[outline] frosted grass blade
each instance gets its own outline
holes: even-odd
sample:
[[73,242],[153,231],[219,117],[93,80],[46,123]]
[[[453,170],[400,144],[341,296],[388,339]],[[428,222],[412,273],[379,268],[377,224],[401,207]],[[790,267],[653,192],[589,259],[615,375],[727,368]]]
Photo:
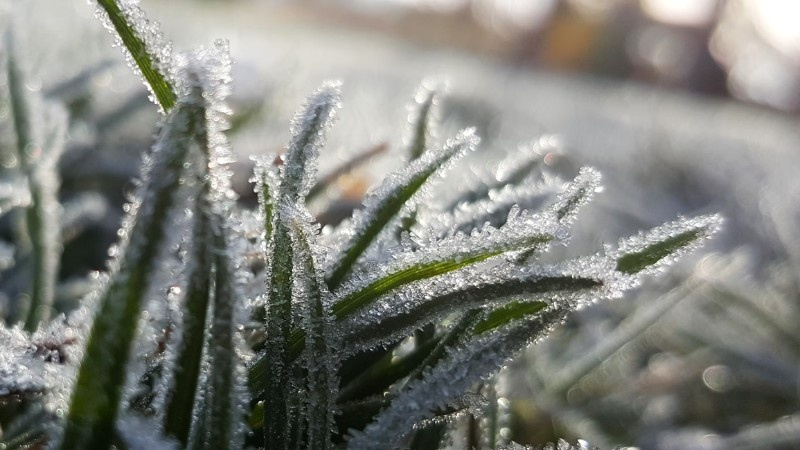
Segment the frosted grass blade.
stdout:
[[199,414],[203,414],[202,428],[197,430],[198,437],[193,448],[213,450],[227,448],[238,448],[243,444],[244,412],[239,407],[239,381],[241,377],[236,347],[235,320],[238,299],[236,294],[233,262],[229,258],[229,248],[222,217],[211,216],[211,237],[213,248],[214,271],[211,328],[208,334],[206,352],[209,367],[213,369],[208,372],[206,391]]
[[446,144],[441,150],[428,152],[405,168],[389,176],[384,183],[364,200],[365,208],[356,212],[351,225],[344,233],[345,242],[339,252],[339,256],[334,259],[327,278],[328,287],[333,290],[340,286],[349,274],[358,259],[376,239],[390,221],[405,207],[413,207],[412,198],[428,180],[451,160],[475,148],[478,142],[473,130],[464,130],[454,139]]
[[341,84],[330,82],[325,84],[307,100],[304,110],[296,115],[292,124],[292,137],[288,146],[281,170],[280,200],[286,202],[303,202],[308,194],[315,181],[316,165],[320,148],[324,145],[326,132],[332,125],[336,112],[340,107],[339,101]]
[[428,82],[423,82],[415,96],[414,103],[411,107],[411,112],[408,119],[410,125],[408,143],[407,142],[408,150],[409,160],[412,161],[420,157],[425,151],[430,144],[429,142],[433,132],[433,125],[436,121],[434,109],[439,97],[439,92],[443,88]]
[[338,394],[338,403],[346,402],[367,397],[371,395],[382,394],[390,385],[407,376],[425,360],[441,340],[434,338],[423,343],[401,358],[397,358],[391,351],[386,353],[383,357],[374,364],[367,368],[341,388]]
[[[376,317],[368,312],[355,319],[357,323],[349,325],[345,340],[345,353],[391,342],[424,325],[455,311],[501,302],[505,299],[524,296],[543,300],[548,299],[555,299],[572,304],[596,290],[606,289],[613,290],[613,288],[596,275],[583,275],[569,271],[533,269],[527,268],[496,276],[482,276],[478,273],[456,274],[459,278],[470,281],[464,284],[453,284],[456,288],[450,288],[443,292],[441,287],[433,286],[418,286],[414,292],[405,293],[411,301],[400,301],[407,306],[397,308],[393,313]],[[440,292],[432,297],[424,297],[427,292]],[[398,303],[398,299],[392,299],[392,303]]]
[[445,274],[511,252],[520,251],[539,250],[551,241],[564,235],[564,230],[560,229],[553,218],[546,216],[532,216],[515,210],[509,216],[509,221],[501,229],[487,228],[470,236],[461,234],[435,242],[415,252],[400,255],[386,268],[381,271],[376,271],[378,275],[344,286],[341,292],[336,293],[341,299],[336,302],[332,309],[334,315],[340,320],[369,305],[376,299],[393,290],[413,282]]
[[62,444],[63,449],[105,448],[110,445],[114,422],[118,415],[128,360],[148,285],[160,244],[165,234],[166,218],[180,184],[180,177],[190,144],[188,137],[194,135],[194,130],[203,119],[199,110],[191,103],[180,103],[164,120],[151,155],[152,161],[145,165],[143,181],[133,202],[128,205],[129,216],[124,220],[124,238],[128,239],[123,245],[122,255],[112,266],[112,274],[108,285],[101,296],[73,393]]
[[312,243],[317,231],[310,226],[311,215],[303,212],[297,212],[292,222],[292,230],[294,237],[295,270],[298,275],[295,279],[296,296],[302,299],[305,307],[304,318],[304,329],[306,334],[305,364],[307,375],[306,385],[307,391],[307,404],[302,418],[307,422],[307,439],[305,443],[307,448],[324,449],[331,447],[331,437],[338,384],[335,374],[337,369],[333,358],[332,337],[330,329],[331,314],[327,306],[329,294],[324,282],[324,278],[318,268],[315,256],[316,249],[312,249]]
[[434,416],[437,410],[445,409],[471,388],[477,382],[487,377],[510,358],[548,330],[554,324],[562,320],[568,310],[553,308],[535,319],[512,327],[500,334],[494,333],[489,336],[479,338],[448,354],[447,358],[426,373],[423,378],[410,382],[384,410],[361,432],[352,432],[352,437],[348,442],[348,448],[364,450],[390,448],[397,446],[402,438],[407,435],[415,424]]
[[172,379],[177,381],[167,399],[164,408],[164,432],[176,437],[185,446],[188,441],[192,420],[197,388],[199,384],[208,308],[210,300],[212,264],[212,256],[207,241],[211,239],[210,219],[207,213],[210,207],[206,204],[207,184],[203,188],[197,199],[196,216],[192,233],[192,247],[186,270],[188,281],[186,288],[180,338],[174,362]]
[[568,224],[573,222],[579,209],[590,201],[592,196],[600,187],[600,183],[601,177],[599,172],[592,168],[588,167],[582,167],[576,177],[558,197],[553,206],[551,206],[560,222]]
[[146,85],[152,94],[155,103],[160,107],[163,112],[168,112],[176,104],[177,98],[168,75],[165,70],[171,62],[171,45],[163,41],[157,25],[147,20],[144,13],[138,5],[138,1],[134,0],[121,1],[115,0],[97,0],[98,10],[98,15],[106,28],[115,33],[116,39],[127,52],[127,58],[135,71],[143,77]]
[[255,166],[254,176],[251,180],[254,184],[254,188],[258,198],[259,212],[263,226],[263,242],[266,244],[273,235],[273,230],[274,210],[280,184],[280,178],[278,169],[274,164],[275,159],[271,154],[263,157],[254,158]]
[[267,320],[266,327],[267,336],[266,343],[266,352],[263,358],[265,365],[260,367],[254,365],[254,369],[265,371],[255,376],[264,380],[265,386],[263,397],[264,403],[264,425],[265,449],[286,449],[291,439],[288,429],[290,421],[289,407],[290,399],[288,394],[293,388],[293,378],[291,372],[292,358],[289,348],[289,344],[292,328],[292,294],[293,276],[292,267],[294,258],[290,232],[280,208],[275,208],[273,235],[267,257],[267,261],[270,266],[268,292],[266,311]]
[[680,256],[698,247],[708,238],[719,230],[722,224],[722,217],[716,214],[688,219],[682,218],[621,241],[617,249],[608,251],[609,254],[617,259],[617,270],[626,274],[653,273],[671,263]]
[[547,303],[536,301],[529,302],[523,301],[513,301],[491,311],[486,317],[475,324],[472,332],[477,335],[496,329],[513,321],[521,319],[540,312],[547,306]]

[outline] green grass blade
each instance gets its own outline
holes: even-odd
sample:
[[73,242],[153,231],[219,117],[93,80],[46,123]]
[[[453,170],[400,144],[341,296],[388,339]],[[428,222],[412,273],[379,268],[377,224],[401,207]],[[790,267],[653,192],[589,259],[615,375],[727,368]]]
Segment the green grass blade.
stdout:
[[324,279],[318,269],[311,243],[315,236],[315,231],[309,224],[311,216],[307,213],[292,220],[292,230],[294,238],[295,271],[299,274],[295,281],[303,284],[296,286],[296,292],[302,295],[302,302],[307,310],[303,315],[304,327],[306,335],[306,353],[305,357],[307,402],[303,417],[307,424],[307,439],[305,444],[308,448],[319,449],[329,448],[331,444],[331,431],[333,423],[336,393],[338,382],[335,375],[336,369],[332,353],[330,325],[331,315],[325,301],[329,294],[324,283]]
[[337,400],[341,403],[361,399],[372,395],[381,394],[392,384],[405,377],[421,364],[430,354],[440,341],[439,337],[426,341],[401,358],[397,358],[392,351],[387,353],[374,364],[364,370],[357,376],[348,382],[339,392]]
[[[126,50],[132,63],[144,79],[145,83],[154,96],[156,102],[164,112],[168,112],[175,106],[177,99],[174,89],[164,72],[163,65],[158,63],[163,56],[152,53],[166,51],[168,45],[159,42],[149,45],[142,34],[147,33],[153,37],[157,36],[159,32],[152,23],[147,22],[141,9],[134,4],[125,4],[122,8],[117,0],[96,0],[99,6],[105,14],[101,19],[106,27],[114,31]],[[138,17],[139,23],[129,20],[134,17]]]
[[365,208],[357,212],[354,218],[353,229],[347,232],[351,235],[344,245],[327,278],[328,287],[332,290],[339,287],[352,270],[353,266],[358,259],[376,239],[381,231],[385,229],[387,225],[404,207],[408,206],[411,199],[429,179],[451,160],[476,146],[478,141],[471,129],[462,132],[439,151],[427,152],[407,167],[392,175],[371,195],[365,201]]
[[458,235],[437,242],[434,248],[424,248],[396,261],[394,267],[384,271],[385,275],[352,292],[343,294],[341,299],[334,304],[332,310],[337,320],[342,320],[356,311],[366,307],[379,297],[393,290],[413,282],[449,273],[460,269],[510,252],[541,248],[554,239],[560,232],[554,221],[550,220],[546,217],[519,214],[498,230],[489,228],[470,236]]
[[72,396],[62,445],[62,449],[108,448],[113,434],[115,420],[118,415],[125,381],[128,362],[146,292],[159,248],[164,238],[168,214],[180,185],[180,177],[195,127],[202,120],[193,104],[179,104],[162,125],[152,156],[153,162],[147,173],[136,203],[131,205],[125,233],[127,243],[105,290],[100,296],[98,310],[92,326]]
[[283,213],[279,208],[275,210],[276,219],[274,223],[272,243],[267,260],[270,267],[268,293],[266,309],[267,321],[267,343],[265,357],[266,363],[262,368],[265,374],[257,376],[266,382],[263,396],[264,406],[264,425],[265,449],[283,449],[289,445],[291,437],[287,431],[290,420],[289,408],[290,398],[288,394],[293,383],[291,371],[293,358],[289,350],[289,342],[291,335],[293,311],[292,312],[293,257],[292,244],[289,229],[282,217]]
[[488,314],[486,318],[475,324],[472,332],[477,335],[490,331],[505,325],[513,321],[525,318],[531,315],[536,314],[543,310],[548,303],[535,301],[531,302],[519,301],[514,301],[495,309]]
[[682,219],[659,226],[649,231],[621,241],[618,248],[613,254],[617,261],[616,270],[627,274],[636,274],[642,272],[653,272],[670,263],[680,256],[701,245],[703,241],[719,230],[723,221],[719,215],[710,215],[689,219]]
[[410,161],[417,159],[423,154],[429,144],[429,141],[432,134],[433,123],[435,122],[432,112],[437,102],[439,95],[439,88],[436,86],[429,86],[424,82],[416,94],[412,112],[409,118],[410,127],[410,137],[408,143],[408,152]]
[[203,416],[202,427],[196,430],[198,438],[192,439],[191,448],[210,450],[230,448],[239,448],[243,437],[241,433],[244,416],[238,405],[238,357],[236,349],[235,322],[236,305],[238,301],[234,285],[234,270],[230,259],[226,233],[223,224],[225,219],[216,215],[211,218],[211,237],[213,248],[214,278],[213,283],[212,318],[206,350],[208,365],[212,368],[207,375],[207,384],[204,388],[206,393],[203,399],[202,408],[198,413]]
[[17,150],[16,155],[21,172],[27,177],[30,205],[26,208],[23,221],[25,233],[24,240],[28,242],[32,268],[32,277],[23,328],[31,332],[49,318],[54,297],[61,249],[59,239],[60,230],[57,212],[59,208],[57,194],[59,184],[56,163],[63,147],[63,139],[66,132],[66,119],[64,115],[52,114],[48,117],[38,93],[32,93],[25,86],[25,76],[18,60],[13,32],[7,31],[5,45],[8,57],[6,62],[9,106],[12,118]]
[[[532,296],[539,297],[570,293],[580,294],[595,288],[604,287],[604,282],[599,278],[565,274],[561,275],[557,274],[550,275],[532,274],[528,276],[514,276],[486,283],[473,283],[423,301],[399,313],[367,323],[349,332],[345,339],[347,349],[367,348],[396,338],[448,314],[460,310],[480,307],[488,303],[496,302],[509,297]],[[430,287],[421,287],[421,292],[436,292]]]
[[339,106],[340,88],[340,83],[326,83],[307,100],[304,110],[297,114],[292,125],[293,134],[287,149],[281,170],[281,183],[279,199],[288,203],[304,201],[315,181],[316,163],[320,149],[325,143],[325,134],[332,124]]
[[192,248],[189,258],[187,293],[185,297],[181,328],[180,346],[177,351],[172,379],[179,380],[168,397],[164,409],[164,431],[175,437],[185,446],[188,440],[193,418],[193,410],[200,376],[203,347],[205,341],[206,319],[210,299],[212,256],[206,242],[210,239],[209,206],[204,204],[208,195],[207,184],[197,198],[196,215],[192,235]]

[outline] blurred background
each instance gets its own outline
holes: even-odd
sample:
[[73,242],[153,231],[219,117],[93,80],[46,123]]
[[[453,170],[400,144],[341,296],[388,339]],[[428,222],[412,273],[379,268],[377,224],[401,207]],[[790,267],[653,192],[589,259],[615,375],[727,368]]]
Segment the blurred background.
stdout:
[[[352,153],[382,148],[368,165],[340,178],[325,194],[345,211],[357,204],[364,191],[398,162],[410,101],[422,79],[448,80],[449,94],[440,104],[440,142],[462,127],[475,126],[483,139],[481,151],[467,159],[445,189],[495,169],[506,154],[527,142],[544,156],[545,171],[570,179],[581,165],[594,165],[603,173],[605,190],[578,218],[569,246],[555,249],[555,257],[589,254],[618,239],[683,215],[719,212],[726,217],[725,230],[702,250],[623,300],[586,307],[500,374],[498,402],[508,413],[502,434],[526,445],[581,438],[603,449],[619,445],[658,449],[800,448],[800,182],[796,173],[800,165],[800,2],[777,0],[204,0],[142,0],[142,6],[179,51],[228,38],[234,58],[232,143],[240,158],[237,187],[245,202],[250,201],[248,155],[280,150],[289,137],[288,124],[305,96],[326,79],[343,79],[343,109],[319,168],[322,176]],[[124,193],[130,190],[142,149],[148,148],[157,116],[143,89],[84,2],[29,1],[25,29],[33,71],[42,77],[30,85],[68,104],[71,114],[69,150],[61,160],[63,203],[92,213],[93,220],[77,225],[67,244],[61,277],[82,279],[89,270],[103,269],[107,246],[114,241]],[[80,295],[79,283],[61,302],[75,301]]]

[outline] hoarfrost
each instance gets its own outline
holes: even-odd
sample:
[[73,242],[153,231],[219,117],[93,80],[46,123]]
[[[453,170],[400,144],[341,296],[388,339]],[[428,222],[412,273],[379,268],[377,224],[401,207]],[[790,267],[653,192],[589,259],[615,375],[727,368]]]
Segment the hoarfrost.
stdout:
[[303,209],[283,213],[292,225],[294,244],[293,271],[296,275],[293,280],[294,297],[301,300],[300,310],[302,318],[306,346],[303,357],[307,374],[307,380],[305,400],[307,404],[304,418],[308,424],[307,431],[309,448],[326,448],[330,446],[330,435],[333,428],[338,382],[336,375],[337,365],[334,359],[335,337],[330,333],[331,325],[331,314],[328,306],[330,294],[325,284],[323,275],[317,262],[321,253],[315,242],[318,231],[318,227],[312,223],[311,215]]
[[[448,238],[440,240],[432,239],[428,242],[418,242],[419,250],[401,253],[396,250],[390,253],[389,261],[380,263],[370,263],[365,275],[352,280],[335,292],[336,301],[343,304],[359,302],[366,303],[366,298],[379,296],[387,293],[389,289],[421,279],[446,273],[468,265],[489,261],[499,256],[514,252],[543,250],[552,240],[564,239],[566,232],[551,214],[533,215],[513,209],[505,225],[498,229],[488,226],[469,235],[458,233]],[[442,285],[456,285],[461,279],[457,275],[447,279]]]

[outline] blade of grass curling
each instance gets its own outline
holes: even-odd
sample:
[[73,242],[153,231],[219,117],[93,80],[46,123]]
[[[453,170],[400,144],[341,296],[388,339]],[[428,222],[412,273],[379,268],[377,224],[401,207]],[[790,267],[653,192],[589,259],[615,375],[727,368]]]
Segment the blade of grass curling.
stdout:
[[110,445],[115,421],[119,411],[129,354],[134,340],[145,293],[158,248],[165,234],[166,218],[180,184],[180,177],[195,127],[202,121],[201,113],[191,102],[181,103],[164,119],[151,155],[152,162],[146,160],[143,179],[134,201],[128,205],[128,215],[123,223],[121,255],[111,265],[112,274],[105,290],[100,296],[97,310],[72,396],[61,449],[106,448]]
[[345,242],[339,252],[339,256],[334,259],[327,278],[328,287],[332,290],[338,288],[350,273],[354,264],[358,259],[376,239],[389,222],[405,207],[409,205],[409,201],[434,174],[445,168],[451,160],[455,159],[476,147],[479,140],[474,134],[474,130],[469,129],[459,133],[456,138],[448,142],[442,149],[425,153],[405,168],[389,176],[376,191],[368,196],[364,201],[365,207],[354,214],[353,222],[345,237]]
[[[258,360],[265,360],[265,364],[251,366],[251,371],[263,371],[252,376],[265,381],[264,398],[264,426],[265,448],[270,449],[284,449],[291,443],[290,428],[290,398],[288,394],[295,382],[291,372],[292,357],[289,348],[292,325],[293,247],[288,220],[283,214],[283,204],[290,210],[293,204],[302,202],[313,184],[318,148],[323,144],[325,131],[329,127],[339,103],[339,84],[327,83],[310,97],[304,110],[295,117],[292,128],[292,135],[280,174],[280,184],[276,205],[272,207],[272,235],[269,240],[266,258],[269,267],[267,292],[266,315],[267,345],[265,355]],[[264,180],[261,187],[262,191],[269,188]]]
[[[59,221],[56,215],[59,207],[57,199],[58,181],[56,164],[62,150],[66,119],[65,112],[49,108],[46,112],[38,93],[30,92],[25,86],[25,75],[16,58],[18,51],[12,28],[5,32],[6,41],[5,46],[7,55],[5,76],[8,87],[8,97],[16,143],[17,159],[21,172],[26,175],[30,200],[23,219],[24,239],[29,244],[32,263],[32,277],[24,321],[24,328],[32,333],[41,322],[49,318],[55,293],[55,287],[60,257]],[[45,113],[51,113],[49,118]]]
[[303,315],[306,335],[305,363],[307,375],[306,386],[308,393],[306,397],[307,404],[303,416],[307,423],[307,439],[305,444],[308,448],[325,449],[330,447],[338,382],[335,375],[336,371],[332,351],[332,335],[330,329],[331,314],[325,302],[329,295],[314,255],[317,250],[311,247],[317,231],[310,225],[311,215],[304,211],[300,211],[294,214],[291,223],[294,239],[295,271],[303,276],[295,277],[295,282],[302,283],[296,287],[296,296],[302,298],[306,310]]
[[700,246],[708,238],[720,229],[723,221],[721,216],[715,214],[688,219],[682,218],[620,241],[617,249],[608,251],[609,255],[615,257],[617,262],[616,270],[631,275],[653,273],[673,262],[676,258],[689,252]]
[[136,0],[120,2],[116,0],[96,0],[98,17],[106,28],[114,33],[118,45],[124,48],[127,53],[126,58],[133,69],[144,78],[145,84],[151,92],[153,100],[163,112],[167,112],[176,104],[177,98],[168,73],[165,68],[169,67],[171,58],[171,43],[164,42],[157,24],[148,20]]

